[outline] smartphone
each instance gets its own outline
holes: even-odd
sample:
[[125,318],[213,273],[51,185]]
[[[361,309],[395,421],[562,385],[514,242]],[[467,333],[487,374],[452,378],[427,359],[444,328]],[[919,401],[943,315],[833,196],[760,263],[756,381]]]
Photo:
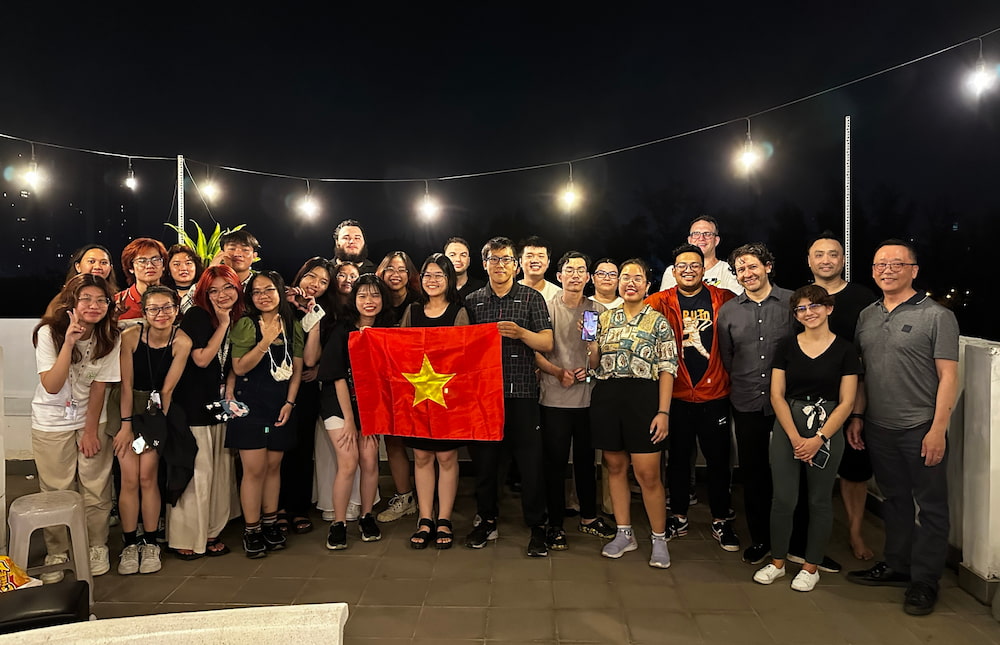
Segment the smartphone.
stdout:
[[583,312],[583,319],[582,340],[587,341],[593,341],[597,339],[598,317],[598,313],[595,311],[587,310]]
[[822,469],[824,469],[827,464],[831,454],[825,445],[822,445],[812,459],[812,466]]

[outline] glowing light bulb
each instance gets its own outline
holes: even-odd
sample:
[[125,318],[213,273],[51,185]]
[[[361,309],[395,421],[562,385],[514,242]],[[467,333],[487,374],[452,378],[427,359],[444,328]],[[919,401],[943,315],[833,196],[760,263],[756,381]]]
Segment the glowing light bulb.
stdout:
[[582,200],[582,196],[571,181],[566,186],[560,195],[559,198],[560,203],[565,211],[572,212],[579,204]]
[[38,169],[38,164],[33,158],[29,163],[27,171],[23,175],[24,180],[32,190],[36,190],[44,183],[45,179],[44,173]]
[[425,194],[417,206],[417,210],[421,217],[426,221],[435,219],[439,214],[441,210],[440,204],[430,195],[426,193]]
[[997,75],[995,72],[987,69],[984,60],[980,57],[975,69],[969,76],[967,82],[969,89],[978,97],[993,87],[995,83]]
[[137,189],[138,183],[136,178],[132,169],[130,167],[125,183],[126,187],[133,191]]
[[213,203],[220,195],[220,188],[213,182],[209,181],[200,186],[200,191],[204,198]]
[[754,169],[760,160],[760,155],[756,149],[748,142],[739,156],[739,162],[746,173]]
[[304,216],[308,218],[314,217],[320,210],[319,203],[309,195],[307,195],[298,203],[298,211]]

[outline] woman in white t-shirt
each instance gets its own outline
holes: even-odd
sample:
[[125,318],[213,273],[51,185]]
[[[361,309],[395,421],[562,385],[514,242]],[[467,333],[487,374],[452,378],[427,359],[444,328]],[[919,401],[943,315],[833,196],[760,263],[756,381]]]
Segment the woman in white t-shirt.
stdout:
[[[100,576],[109,570],[107,541],[109,512],[111,508],[111,466],[113,455],[109,436],[104,432],[106,384],[120,381],[120,339],[112,305],[113,292],[104,278],[93,274],[81,274],[71,278],[49,305],[32,336],[40,381],[32,401],[32,447],[42,491],[73,490],[80,492],[84,500],[89,540],[91,574]],[[69,544],[64,527],[44,529],[48,554],[45,565],[66,562]],[[42,575],[43,582],[58,582],[63,576],[62,571]]]

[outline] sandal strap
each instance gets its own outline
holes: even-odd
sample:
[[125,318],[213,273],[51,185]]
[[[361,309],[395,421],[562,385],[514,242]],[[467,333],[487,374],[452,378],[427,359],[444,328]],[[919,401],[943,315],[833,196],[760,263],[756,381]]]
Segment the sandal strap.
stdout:
[[437,527],[444,527],[449,529],[453,529],[453,526],[451,520],[442,518],[437,519]]
[[435,524],[433,520],[429,518],[420,518],[417,524],[418,528],[422,526],[426,526],[430,528],[435,528]]

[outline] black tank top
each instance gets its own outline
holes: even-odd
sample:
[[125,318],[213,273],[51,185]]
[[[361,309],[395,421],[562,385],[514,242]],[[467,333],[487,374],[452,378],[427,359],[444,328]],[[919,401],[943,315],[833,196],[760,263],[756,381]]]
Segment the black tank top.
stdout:
[[439,327],[454,326],[458,314],[463,308],[462,304],[454,303],[450,303],[442,315],[436,318],[430,318],[426,316],[423,305],[419,303],[414,303],[410,308],[410,327]]
[[136,349],[133,355],[133,386],[134,390],[147,391],[158,390],[162,388],[167,374],[172,363],[172,345],[176,332],[176,327],[171,330],[171,334],[167,345],[162,348],[151,348],[143,339],[143,333],[148,333],[147,329],[142,330]]

